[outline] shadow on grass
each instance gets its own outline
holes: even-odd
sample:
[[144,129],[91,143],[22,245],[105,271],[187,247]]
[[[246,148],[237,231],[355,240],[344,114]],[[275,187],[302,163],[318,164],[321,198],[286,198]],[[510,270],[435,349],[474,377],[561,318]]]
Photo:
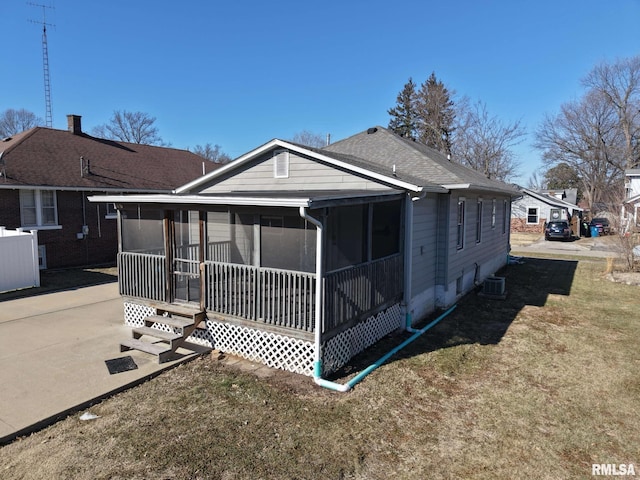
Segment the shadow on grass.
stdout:
[[22,298],[31,297],[62,290],[66,290],[106,283],[117,282],[117,268],[112,266],[107,267],[85,268],[75,268],[55,270],[44,270],[40,272],[40,287],[36,287],[1,293],[0,294],[0,302]]
[[[456,309],[439,323],[394,355],[387,363],[404,358],[409,358],[425,353],[464,344],[477,344],[486,345],[499,343],[518,314],[526,305],[543,307],[550,295],[569,296],[578,265],[578,261],[535,258],[524,257],[521,264],[507,265],[495,275],[505,277],[507,296],[505,301],[478,296],[481,286],[468,294],[459,301]],[[406,332],[390,334],[369,349],[350,360],[348,364],[333,374],[330,378],[339,379],[361,371],[412,335]],[[438,311],[415,326],[420,329],[438,316]]]

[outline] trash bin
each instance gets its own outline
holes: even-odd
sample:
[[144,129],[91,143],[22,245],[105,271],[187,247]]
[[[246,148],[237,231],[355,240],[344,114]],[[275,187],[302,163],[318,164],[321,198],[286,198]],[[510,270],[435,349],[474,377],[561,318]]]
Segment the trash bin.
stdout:
[[591,237],[598,237],[598,227],[596,226],[590,226],[590,231]]

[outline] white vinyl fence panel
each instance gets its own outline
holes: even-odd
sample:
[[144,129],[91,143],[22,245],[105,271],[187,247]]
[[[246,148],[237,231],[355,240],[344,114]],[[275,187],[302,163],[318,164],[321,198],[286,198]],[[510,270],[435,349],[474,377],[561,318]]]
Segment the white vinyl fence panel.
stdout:
[[37,231],[26,232],[21,229],[13,230],[9,230],[4,227],[0,227],[0,292],[14,290],[22,288],[35,287],[40,287],[40,275],[38,257],[38,246]]

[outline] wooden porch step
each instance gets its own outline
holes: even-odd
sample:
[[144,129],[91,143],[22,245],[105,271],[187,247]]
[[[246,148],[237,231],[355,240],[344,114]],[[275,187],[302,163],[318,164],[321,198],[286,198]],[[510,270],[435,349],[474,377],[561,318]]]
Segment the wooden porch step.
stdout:
[[133,349],[145,352],[157,356],[159,363],[163,363],[167,361],[172,352],[171,348],[164,344],[159,344],[146,342],[132,338],[120,342],[120,351],[122,352]]
[[193,317],[196,315],[201,313],[202,311],[199,307],[186,305],[174,304],[164,304],[156,306],[156,309],[160,311],[168,313],[185,317]]
[[138,339],[140,336],[144,335],[160,339],[169,342],[182,338],[182,335],[168,332],[145,326],[146,327],[136,327],[131,330],[134,336],[134,339]]
[[194,319],[185,317],[168,317],[156,315],[152,315],[145,318],[145,324],[148,328],[155,323],[163,324],[172,327],[178,328],[182,328],[189,327],[194,325]]

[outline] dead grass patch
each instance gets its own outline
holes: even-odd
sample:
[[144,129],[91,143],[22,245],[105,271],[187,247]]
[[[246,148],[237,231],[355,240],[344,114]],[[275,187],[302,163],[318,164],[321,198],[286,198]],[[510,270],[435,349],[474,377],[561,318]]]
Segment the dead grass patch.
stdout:
[[[166,373],[138,387],[118,395],[90,409],[100,417],[92,422],[80,422],[77,414],[35,434],[0,448],[0,477],[5,478],[143,479],[150,478],[193,479],[296,479],[533,478],[590,478],[592,463],[633,463],[639,468],[640,382],[636,374],[640,365],[638,306],[638,287],[614,284],[601,277],[605,262],[527,258],[524,263],[504,269],[509,295],[506,301],[487,300],[470,293],[449,317],[411,344],[347,394],[333,393],[315,386],[309,378],[279,372],[264,379],[207,356]],[[352,362],[349,372],[357,371],[406,337],[397,334]]]

